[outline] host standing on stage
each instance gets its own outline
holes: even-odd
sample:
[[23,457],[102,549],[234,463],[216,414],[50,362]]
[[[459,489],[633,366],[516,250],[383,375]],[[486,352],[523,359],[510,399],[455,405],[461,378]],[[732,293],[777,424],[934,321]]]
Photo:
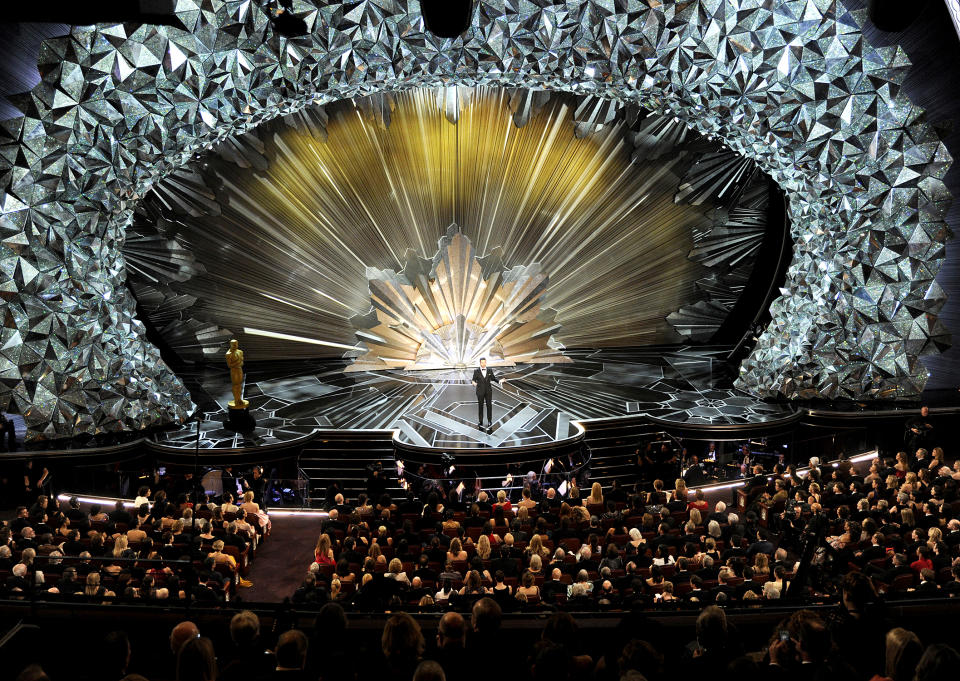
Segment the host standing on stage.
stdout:
[[501,385],[500,379],[496,377],[492,368],[488,370],[487,365],[486,358],[481,358],[479,362],[479,368],[475,369],[472,380],[472,384],[476,386],[476,392],[478,403],[478,428],[483,429],[483,408],[484,402],[486,402],[488,427],[492,428],[492,383],[495,382]]

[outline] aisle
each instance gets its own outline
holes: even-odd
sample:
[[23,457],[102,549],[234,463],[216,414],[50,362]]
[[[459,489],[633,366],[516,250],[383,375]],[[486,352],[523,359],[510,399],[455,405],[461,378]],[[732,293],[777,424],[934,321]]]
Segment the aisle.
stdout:
[[273,519],[271,535],[262,546],[246,578],[254,583],[252,587],[238,589],[238,596],[244,600],[263,603],[279,603],[285,598],[291,596],[302,580],[313,560],[313,550],[323,518],[314,516],[304,517],[284,516]]

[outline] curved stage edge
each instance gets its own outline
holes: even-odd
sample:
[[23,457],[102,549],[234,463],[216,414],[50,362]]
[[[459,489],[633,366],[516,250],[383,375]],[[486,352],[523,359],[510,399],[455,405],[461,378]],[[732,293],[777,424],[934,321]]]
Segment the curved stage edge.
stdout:
[[[892,419],[898,423],[919,412],[919,406],[908,408],[894,407],[888,410],[838,411],[821,408],[801,408],[780,419],[756,423],[738,424],[682,424],[644,414],[571,421],[577,432],[572,437],[547,443],[516,447],[444,449],[418,447],[398,439],[398,429],[332,429],[318,428],[295,439],[276,443],[228,448],[187,448],[166,444],[147,434],[122,443],[102,446],[77,446],[65,448],[33,448],[0,453],[0,461],[11,462],[28,460],[84,459],[84,464],[103,465],[135,456],[149,455],[162,463],[187,464],[199,459],[200,463],[257,462],[285,459],[309,446],[331,441],[361,444],[365,441],[380,443],[389,442],[398,453],[440,454],[447,452],[485,456],[494,455],[537,454],[546,457],[557,451],[574,447],[611,432],[618,433],[621,437],[652,428],[676,437],[699,441],[739,441],[776,435],[800,426],[828,429],[865,428],[871,423],[890,423]],[[933,407],[929,411],[934,418],[960,414],[959,406]]]

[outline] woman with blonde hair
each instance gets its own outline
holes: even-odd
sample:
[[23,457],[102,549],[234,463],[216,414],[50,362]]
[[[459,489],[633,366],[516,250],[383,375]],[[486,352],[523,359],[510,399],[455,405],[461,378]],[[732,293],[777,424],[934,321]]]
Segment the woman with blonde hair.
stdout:
[[767,555],[763,553],[757,553],[755,557],[753,569],[755,575],[763,575],[765,576],[770,574],[769,559]]
[[405,571],[403,571],[402,561],[398,558],[393,558],[389,563],[387,573],[385,574],[385,578],[393,579],[393,580],[410,586],[410,581]]
[[691,508],[689,511],[689,520],[695,524],[695,526],[700,527],[702,524],[702,516],[700,511],[696,508]]
[[687,503],[689,492],[685,482],[682,477],[675,480],[675,488],[672,499]]
[[248,491],[243,494],[243,503],[240,504],[240,508],[245,512],[248,522],[252,522],[259,527],[264,535],[269,535],[272,524],[266,512],[262,510],[258,504],[254,501],[254,492]]
[[592,485],[590,494],[585,501],[585,505],[604,505],[604,498],[602,492],[602,485],[598,482],[594,482]]
[[536,534],[531,537],[526,552],[528,556],[539,555],[542,561],[550,557],[550,551],[543,545],[541,536]]
[[508,512],[512,510],[512,506],[510,501],[507,497],[506,490],[499,490],[497,493],[497,502],[493,506],[494,509],[499,508],[503,508],[504,512]]
[[491,555],[492,549],[488,536],[481,534],[476,543],[476,555],[482,559],[480,560],[489,560]]
[[239,508],[243,508],[248,514],[256,514],[260,509],[259,505],[254,500],[254,491],[248,491],[243,494],[242,501]]
[[710,556],[714,561],[715,563],[719,563],[721,559],[721,556],[716,547],[716,539],[709,535],[704,542],[704,555]]
[[123,554],[128,551],[128,540],[126,535],[118,535],[114,540],[114,544],[111,554],[114,558],[130,557]]
[[113,597],[115,594],[101,586],[101,575],[97,572],[90,572],[86,578],[83,595],[92,599],[99,599]]
[[315,562],[320,565],[336,565],[334,554],[332,547],[332,542],[328,534],[322,533],[318,538],[315,548]]
[[329,597],[330,601],[336,601],[340,599],[342,590],[342,584],[340,580],[337,576],[334,576],[331,581],[330,586],[330,590]]
[[377,536],[375,541],[383,546],[393,546],[393,539],[388,530],[386,526],[380,525],[377,530]]
[[905,492],[909,494],[915,494],[918,490],[918,475],[910,470],[906,475],[903,483],[900,488],[900,492]]

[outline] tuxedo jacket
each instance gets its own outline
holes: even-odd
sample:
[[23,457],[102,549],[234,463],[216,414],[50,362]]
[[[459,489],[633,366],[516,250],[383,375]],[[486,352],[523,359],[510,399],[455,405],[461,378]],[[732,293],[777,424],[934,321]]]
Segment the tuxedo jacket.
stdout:
[[499,384],[499,380],[491,367],[487,367],[486,372],[486,377],[484,377],[480,368],[476,368],[472,377],[472,381],[476,382],[476,392],[478,396],[482,396],[492,391],[492,383],[495,382]]

